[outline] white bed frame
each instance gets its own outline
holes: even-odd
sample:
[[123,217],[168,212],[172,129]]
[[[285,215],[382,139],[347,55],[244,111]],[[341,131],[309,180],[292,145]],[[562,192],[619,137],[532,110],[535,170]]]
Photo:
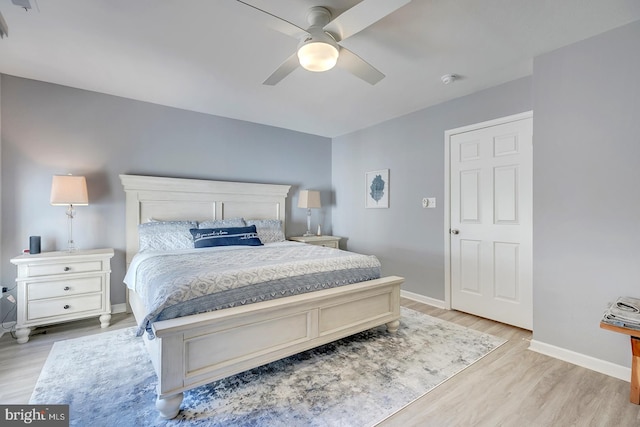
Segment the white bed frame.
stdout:
[[[388,332],[398,331],[400,315],[400,287],[405,279],[395,276],[383,278],[325,290],[227,309],[156,322],[152,325],[156,338],[152,340],[144,339],[158,378],[156,406],[163,418],[173,418],[178,414],[185,391],[386,323]],[[248,219],[280,219],[285,224],[286,199],[290,186],[127,175],[120,175],[126,194],[126,259],[128,265],[138,249],[137,225],[152,218],[156,220],[205,220],[241,217]],[[128,302],[138,322],[144,319],[145,311],[140,299],[132,290],[128,291]]]

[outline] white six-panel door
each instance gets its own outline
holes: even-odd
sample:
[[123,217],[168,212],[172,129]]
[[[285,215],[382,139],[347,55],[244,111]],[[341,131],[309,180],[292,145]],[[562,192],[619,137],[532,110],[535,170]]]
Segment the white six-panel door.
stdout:
[[490,123],[447,132],[449,155],[449,199],[448,268],[451,308],[532,330],[532,114],[525,114]]

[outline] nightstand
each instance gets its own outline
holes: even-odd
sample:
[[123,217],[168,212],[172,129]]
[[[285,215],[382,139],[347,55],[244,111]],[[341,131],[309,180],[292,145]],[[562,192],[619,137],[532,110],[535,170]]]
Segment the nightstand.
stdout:
[[317,236],[303,236],[289,237],[288,240],[300,242],[309,244],[322,246],[334,248],[338,249],[341,237],[329,236]]
[[91,317],[98,315],[102,329],[108,327],[111,319],[110,286],[110,261],[114,254],[113,249],[98,249],[94,250],[79,250],[75,252],[49,252],[33,255],[21,255],[10,260],[17,266],[17,315],[16,334],[18,343],[22,344],[28,342],[30,332],[34,327]]

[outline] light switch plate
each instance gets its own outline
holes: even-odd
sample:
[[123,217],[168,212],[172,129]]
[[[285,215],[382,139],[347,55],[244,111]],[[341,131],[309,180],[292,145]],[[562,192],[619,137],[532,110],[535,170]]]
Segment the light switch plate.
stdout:
[[422,200],[422,204],[423,208],[435,208],[436,206],[436,198],[434,197],[430,198],[423,198]]

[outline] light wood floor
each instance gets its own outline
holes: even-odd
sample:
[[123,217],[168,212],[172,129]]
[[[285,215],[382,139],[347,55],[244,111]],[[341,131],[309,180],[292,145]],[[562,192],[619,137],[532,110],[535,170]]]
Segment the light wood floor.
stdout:
[[[532,333],[520,329],[459,312],[443,310],[409,300],[402,299],[403,306],[474,329],[508,339],[507,343],[467,369],[425,395],[380,424],[381,427],[398,426],[428,426],[447,427],[451,426],[524,427],[606,426],[625,427],[640,426],[640,406],[629,403],[629,383],[527,350]],[[132,326],[136,323],[131,315],[119,314],[113,316],[109,329],[100,329],[97,318],[52,326],[38,331],[47,332],[34,335],[27,344],[18,345],[7,332],[0,340],[0,404],[27,403],[52,345],[56,341]]]

